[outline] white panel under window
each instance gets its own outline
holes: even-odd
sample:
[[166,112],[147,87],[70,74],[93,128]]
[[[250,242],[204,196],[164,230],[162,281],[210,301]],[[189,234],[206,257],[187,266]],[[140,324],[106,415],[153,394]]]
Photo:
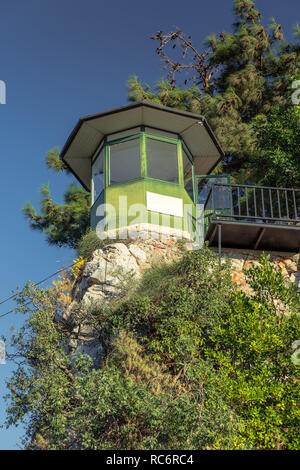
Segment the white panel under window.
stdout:
[[180,198],[172,197],[146,191],[146,204],[147,210],[175,216],[183,217],[183,200]]

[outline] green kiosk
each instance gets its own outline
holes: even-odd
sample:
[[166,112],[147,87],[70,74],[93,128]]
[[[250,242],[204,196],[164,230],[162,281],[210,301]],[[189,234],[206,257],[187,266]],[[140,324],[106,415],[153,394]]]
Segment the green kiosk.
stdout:
[[210,183],[220,180],[221,176],[209,176],[224,154],[216,138],[204,117],[202,116],[146,102],[136,102],[119,108],[81,118],[68,139],[61,153],[62,159],[86,190],[91,191],[91,227],[97,230],[98,235],[113,238],[127,238],[139,236],[143,238],[160,236],[165,238],[171,236],[193,240],[203,240],[204,218],[201,212]]

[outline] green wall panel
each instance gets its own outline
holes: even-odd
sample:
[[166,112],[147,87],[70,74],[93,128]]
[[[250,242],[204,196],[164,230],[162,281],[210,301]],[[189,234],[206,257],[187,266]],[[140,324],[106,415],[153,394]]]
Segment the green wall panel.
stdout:
[[[141,178],[139,179],[112,185],[107,187],[104,194],[103,192],[93,206],[91,210],[91,226],[95,229],[97,225],[103,218],[96,215],[97,208],[105,202],[108,209],[106,216],[107,224],[106,229],[111,229],[118,228],[137,223],[150,223],[162,226],[166,225],[178,229],[192,231],[195,226],[193,220],[195,217],[195,205],[181,185],[148,178]],[[183,204],[189,206],[186,214],[186,219],[179,217],[166,215],[155,212],[145,210],[142,212],[139,211],[139,204],[146,209],[146,192],[148,191],[167,196],[177,197],[183,200]],[[122,204],[125,208],[125,203],[127,203],[127,209],[129,212],[125,218],[122,215]],[[110,216],[115,217],[116,227]]]

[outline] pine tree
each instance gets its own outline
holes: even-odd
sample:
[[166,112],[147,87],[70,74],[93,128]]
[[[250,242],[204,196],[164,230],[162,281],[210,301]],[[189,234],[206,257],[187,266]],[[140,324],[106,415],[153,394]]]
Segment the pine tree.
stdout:
[[[42,198],[40,201],[40,214],[38,214],[35,208],[28,202],[23,209],[25,216],[29,221],[30,227],[35,230],[38,230],[46,234],[48,243],[54,245],[76,248],[78,242],[89,226],[90,196],[88,192],[73,183],[67,187],[64,196],[64,203],[61,204],[53,202],[48,185],[43,185],[41,189]],[[59,173],[64,172],[69,172],[67,168],[59,157],[59,149],[57,148],[49,151],[46,157],[46,163],[49,168]]]
[[257,132],[259,148],[257,155],[253,156],[250,161],[255,173],[257,180],[264,185],[300,188],[300,107],[292,104],[282,104],[274,107],[268,114],[267,119],[262,116],[258,116],[254,125]]
[[[285,105],[290,99],[290,86],[292,78],[299,68],[299,43],[289,44],[284,41],[282,27],[273,19],[268,29],[263,26],[260,14],[251,0],[234,0],[235,20],[232,33],[223,32],[206,38],[204,51],[193,44],[192,38],[178,29],[165,35],[161,30],[151,38],[159,42],[156,51],[168,71],[167,80],[158,82],[152,91],[150,86],[141,84],[134,76],[129,82],[129,99],[150,101],[177,108],[199,113],[205,115],[217,136],[226,154],[223,170],[230,172],[241,182],[251,180],[253,173],[250,161],[257,152],[259,142],[253,124],[257,115],[266,117],[274,105]],[[295,32],[299,40],[300,27],[296,25]],[[183,76],[184,80],[179,83],[178,78]],[[220,167],[215,171],[221,171]]]

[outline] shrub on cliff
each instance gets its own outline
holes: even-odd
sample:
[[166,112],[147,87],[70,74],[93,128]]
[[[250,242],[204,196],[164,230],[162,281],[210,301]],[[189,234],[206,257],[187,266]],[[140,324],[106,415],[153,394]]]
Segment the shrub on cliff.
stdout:
[[242,434],[245,441],[257,449],[299,449],[300,444],[299,421],[300,416],[299,403],[299,359],[293,358],[293,343],[300,339],[300,292],[295,293],[295,284],[286,285],[280,270],[275,270],[266,256],[261,256],[259,266],[247,270],[248,283],[253,290],[253,296],[240,292],[235,294],[230,314],[217,324],[206,350],[206,357],[213,362],[215,370],[223,371],[218,376],[216,387],[224,390],[225,400],[244,422]]
[[99,238],[94,230],[90,229],[81,237],[81,238],[77,245],[77,250],[79,255],[88,260],[90,260],[94,251],[98,249],[102,249],[104,245],[104,241]]
[[214,385],[213,389],[221,394],[226,404],[240,419],[239,438],[247,448],[278,448],[297,449],[300,443],[298,423],[300,415],[298,406],[299,400],[299,384],[297,380],[298,365],[292,362],[293,342],[300,338],[300,292],[295,293],[295,285],[286,285],[280,270],[275,270],[267,256],[261,256],[259,265],[246,271],[249,285],[253,290],[253,295],[234,290],[227,269],[219,268],[216,257],[208,250],[204,249],[197,253],[186,254],[182,260],[169,267],[163,267],[164,278],[160,281],[157,273],[150,272],[145,276],[144,283],[153,281],[157,288],[147,296],[134,298],[122,306],[108,321],[113,321],[116,329],[121,327],[136,333],[144,347],[154,360],[167,365],[174,375],[180,377],[181,382],[198,389],[203,382],[202,360],[211,367],[215,374],[210,376],[210,383]]
[[[297,398],[297,365],[292,360],[292,343],[300,337],[299,306],[300,295],[295,292],[294,286],[286,286],[280,273],[276,272],[264,256],[261,260],[261,264],[248,272],[249,281],[253,291],[252,295],[237,292],[231,280],[228,268],[219,266],[217,258],[207,248],[197,252],[186,253],[180,261],[150,270],[144,277],[137,291],[128,299],[112,307],[93,306],[87,314],[104,348],[103,366],[97,370],[88,357],[80,356],[74,366],[62,345],[68,343],[69,333],[67,324],[58,321],[64,310],[56,291],[51,288],[43,291],[29,285],[19,298],[19,308],[31,314],[22,331],[14,336],[13,342],[21,358],[29,361],[30,366],[25,368],[22,362],[9,384],[10,402],[8,424],[27,421],[27,437],[40,448],[61,449],[78,447],[92,449],[236,449],[241,448],[264,449],[294,449],[299,447]],[[73,322],[77,322],[82,312],[74,311]],[[33,299],[33,307],[26,304]]]

